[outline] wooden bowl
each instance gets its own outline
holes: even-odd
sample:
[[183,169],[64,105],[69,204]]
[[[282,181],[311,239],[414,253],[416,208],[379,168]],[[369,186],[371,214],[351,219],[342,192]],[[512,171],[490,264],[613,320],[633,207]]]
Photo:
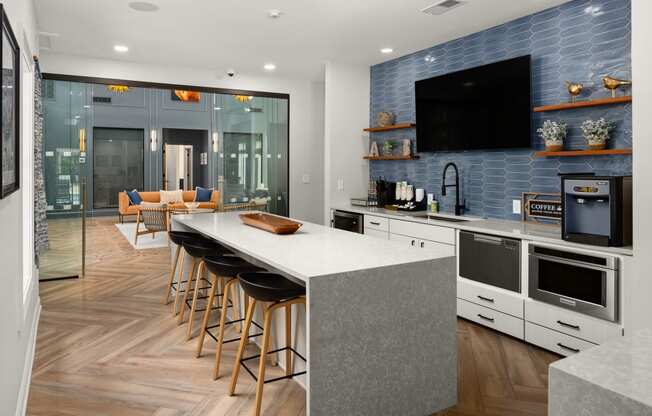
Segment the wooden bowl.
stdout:
[[297,222],[284,217],[263,213],[245,213],[243,214],[239,214],[240,219],[244,224],[264,230],[273,233],[282,235],[293,234],[302,226],[302,223]]

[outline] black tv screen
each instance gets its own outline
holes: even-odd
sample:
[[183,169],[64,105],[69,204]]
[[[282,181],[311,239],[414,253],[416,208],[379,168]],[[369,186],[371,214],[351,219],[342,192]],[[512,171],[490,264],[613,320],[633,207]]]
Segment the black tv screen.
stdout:
[[532,102],[531,95],[531,60],[530,55],[465,70],[415,82],[417,150],[423,152],[486,149],[521,148],[531,147]]

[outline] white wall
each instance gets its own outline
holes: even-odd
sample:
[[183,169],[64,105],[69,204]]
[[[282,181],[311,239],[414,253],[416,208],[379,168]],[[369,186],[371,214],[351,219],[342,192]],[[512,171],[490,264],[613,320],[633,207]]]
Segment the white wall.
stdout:
[[[139,64],[122,61],[87,58],[70,55],[43,53],[40,58],[43,72],[81,76],[86,76],[184,85],[238,89],[283,93],[290,94],[290,216],[303,220],[321,223],[323,219],[323,119],[323,83],[309,80],[293,79],[285,79],[278,77],[252,77],[240,75],[230,78],[211,70]],[[309,183],[303,183],[304,175],[308,175]]]
[[[25,172],[30,167],[21,161],[21,189],[0,201],[0,277],[3,286],[0,292],[0,415],[23,414],[31,368],[35,331],[39,309],[37,277],[32,278],[34,269],[30,253],[24,253],[25,249],[31,249],[27,232],[32,228],[23,223],[31,218],[25,214],[33,209],[30,202],[24,200],[24,191],[33,186]],[[36,24],[33,0],[4,0],[3,4],[21,50],[26,51],[26,60],[21,55],[21,76],[31,77],[31,53],[36,53]],[[27,88],[21,93],[21,129],[22,155],[27,161],[33,156],[23,150],[31,151],[33,140],[31,124],[33,113],[33,94],[32,83],[26,81]],[[24,293],[23,286],[27,280],[30,284]],[[24,254],[27,256],[27,264],[23,263]]]
[[368,191],[369,169],[368,162],[361,158],[368,153],[369,140],[363,129],[369,124],[370,98],[370,68],[366,66],[355,66],[332,62],[327,62],[325,71],[324,130],[325,144],[325,211],[326,221],[329,221],[330,207],[347,206],[351,197],[365,197]]
[[652,188],[650,182],[652,175],[652,123],[649,118],[652,107],[652,47],[650,41],[652,37],[652,27],[649,20],[652,15],[652,2],[648,0],[632,0],[632,64],[634,88],[633,93],[633,126],[634,226],[634,254],[633,263],[634,273],[626,277],[632,280],[630,286],[634,312],[632,318],[633,330],[652,327],[652,303],[649,298],[652,294],[652,217],[650,209],[652,205]]

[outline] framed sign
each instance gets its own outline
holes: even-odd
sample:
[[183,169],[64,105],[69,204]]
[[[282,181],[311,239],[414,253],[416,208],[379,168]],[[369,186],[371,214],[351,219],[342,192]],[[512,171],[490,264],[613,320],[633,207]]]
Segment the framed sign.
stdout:
[[0,45],[0,54],[2,58],[2,98],[0,102],[1,122],[1,137],[0,158],[1,162],[0,177],[0,199],[4,198],[19,189],[19,156],[20,143],[19,126],[19,101],[20,51],[4,9],[0,3],[0,19],[2,38]]
[[547,193],[525,192],[522,196],[522,202],[523,208],[522,213],[524,221],[535,221],[537,222],[542,220],[555,221],[561,221],[562,215],[562,210],[561,195],[556,193]]

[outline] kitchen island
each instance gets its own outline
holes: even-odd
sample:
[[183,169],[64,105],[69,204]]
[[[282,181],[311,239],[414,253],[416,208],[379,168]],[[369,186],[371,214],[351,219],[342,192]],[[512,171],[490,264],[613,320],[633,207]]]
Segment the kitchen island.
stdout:
[[307,312],[296,333],[305,334],[305,352],[308,360],[305,384],[307,395],[307,413],[311,415],[427,415],[452,406],[457,403],[456,292],[455,257],[438,258],[436,254],[421,250],[412,250],[398,243],[376,239],[307,222],[293,235],[277,235],[241,224],[237,213],[174,215],[173,229],[196,231],[227,246],[245,258],[305,285],[307,293]]

